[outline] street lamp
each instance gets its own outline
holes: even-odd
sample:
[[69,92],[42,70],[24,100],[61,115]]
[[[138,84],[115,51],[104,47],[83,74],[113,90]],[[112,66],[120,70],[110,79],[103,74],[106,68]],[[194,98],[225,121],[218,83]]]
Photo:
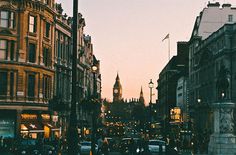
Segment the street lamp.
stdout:
[[152,88],[154,87],[154,83],[153,83],[151,78],[149,83],[150,93],[150,104],[152,104]]
[[97,111],[96,107],[95,103],[96,105],[97,95],[97,84],[96,75],[98,67],[95,65],[93,65],[91,69],[92,69],[93,77],[93,100],[94,104],[93,102],[94,106],[92,112],[92,132],[91,147],[92,155],[93,155],[97,154],[95,152],[95,145],[96,141],[95,143],[96,138],[95,137],[97,128],[96,125],[96,115]]
[[[150,118],[149,124],[150,122],[149,127],[150,128],[151,128],[152,116],[152,88],[154,87],[154,83],[153,83],[151,78],[149,83],[150,93],[150,100],[149,107],[150,113],[149,111],[150,115],[150,116],[149,120]],[[150,131],[150,130],[149,129],[149,131]]]

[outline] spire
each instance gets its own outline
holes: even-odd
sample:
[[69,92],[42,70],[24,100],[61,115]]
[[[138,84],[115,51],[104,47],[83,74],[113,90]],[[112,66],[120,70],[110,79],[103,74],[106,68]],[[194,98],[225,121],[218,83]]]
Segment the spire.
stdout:
[[144,102],[143,90],[142,89],[142,85],[141,88],[139,100],[140,103],[144,104],[145,100]]
[[117,71],[116,81],[119,81],[120,80],[118,72]]
[[143,97],[143,93],[142,86],[141,87],[140,97]]

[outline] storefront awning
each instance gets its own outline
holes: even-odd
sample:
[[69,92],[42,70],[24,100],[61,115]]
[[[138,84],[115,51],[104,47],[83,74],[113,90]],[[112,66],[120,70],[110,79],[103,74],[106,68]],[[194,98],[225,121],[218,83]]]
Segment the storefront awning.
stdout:
[[33,122],[31,123],[25,123],[21,124],[21,132],[25,132],[36,133],[40,133],[44,132],[44,130],[42,126],[37,122]]

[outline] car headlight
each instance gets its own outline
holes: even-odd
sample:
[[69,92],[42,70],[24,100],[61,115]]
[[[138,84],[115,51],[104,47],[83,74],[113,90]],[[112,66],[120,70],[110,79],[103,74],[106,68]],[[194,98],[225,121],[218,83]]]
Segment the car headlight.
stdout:
[[140,151],[139,147],[138,149],[137,147],[136,152],[139,153]]
[[20,153],[22,154],[26,154],[26,151],[24,150]]

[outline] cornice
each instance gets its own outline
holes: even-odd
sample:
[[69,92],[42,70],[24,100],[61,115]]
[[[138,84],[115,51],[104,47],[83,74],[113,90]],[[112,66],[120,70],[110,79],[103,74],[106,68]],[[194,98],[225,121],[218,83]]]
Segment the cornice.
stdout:
[[0,61],[0,64],[13,65],[17,65],[31,67],[41,69],[52,72],[54,73],[55,71],[55,69],[46,68],[46,67],[38,65],[39,64],[32,64],[21,62],[7,61]]

